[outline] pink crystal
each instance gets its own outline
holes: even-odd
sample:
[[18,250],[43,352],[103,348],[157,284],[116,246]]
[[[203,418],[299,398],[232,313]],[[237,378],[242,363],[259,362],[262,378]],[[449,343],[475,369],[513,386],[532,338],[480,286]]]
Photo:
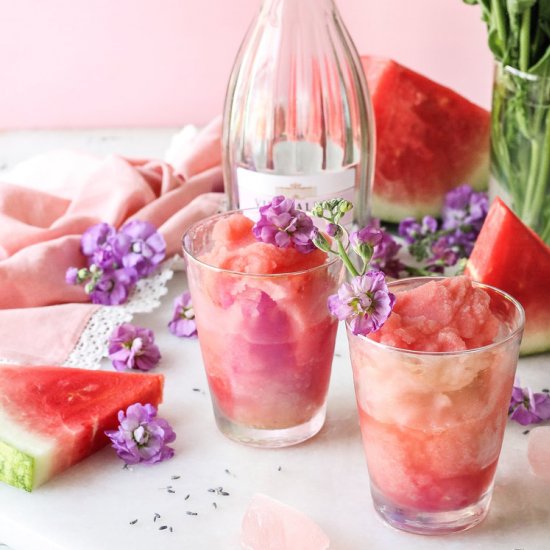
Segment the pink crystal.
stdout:
[[300,511],[267,496],[260,494],[254,495],[244,516],[241,528],[241,543],[246,550],[293,550],[297,549],[304,550],[325,550],[329,548],[329,538],[313,520]]
[[550,426],[535,427],[530,431],[528,441],[528,459],[532,470],[535,475],[543,479],[550,480]]

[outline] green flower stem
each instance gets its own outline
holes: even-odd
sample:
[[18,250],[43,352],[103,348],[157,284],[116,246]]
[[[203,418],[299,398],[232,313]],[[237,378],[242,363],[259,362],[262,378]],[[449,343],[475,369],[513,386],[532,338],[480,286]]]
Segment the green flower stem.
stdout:
[[520,44],[520,51],[519,66],[521,71],[527,72],[529,68],[530,62],[531,34],[531,7],[525,10],[522,16],[521,28],[519,40]]
[[503,48],[501,54],[504,60],[505,55],[506,51],[507,35],[506,24],[506,17],[501,0],[490,0],[492,9],[491,13],[494,19],[496,30]]
[[351,261],[346,251],[344,246],[340,240],[338,240],[338,253],[342,260],[344,264],[352,276],[359,276],[359,273]]

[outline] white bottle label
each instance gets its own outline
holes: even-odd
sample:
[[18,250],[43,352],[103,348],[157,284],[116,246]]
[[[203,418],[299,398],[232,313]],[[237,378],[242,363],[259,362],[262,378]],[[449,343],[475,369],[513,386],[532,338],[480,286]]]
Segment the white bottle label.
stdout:
[[237,181],[239,197],[239,208],[253,208],[269,203],[274,196],[283,195],[288,198],[293,198],[300,209],[307,211],[311,210],[316,202],[336,198],[343,198],[353,202],[355,191],[355,169],[351,168],[346,170],[305,175],[289,175],[271,174],[263,172],[258,172],[242,168],[237,168]]

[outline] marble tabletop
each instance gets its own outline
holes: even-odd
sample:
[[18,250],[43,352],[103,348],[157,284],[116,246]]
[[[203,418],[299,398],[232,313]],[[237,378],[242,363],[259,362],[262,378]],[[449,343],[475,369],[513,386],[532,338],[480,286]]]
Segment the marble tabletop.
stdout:
[[[186,287],[184,273],[176,273],[160,308],[151,314],[135,316],[134,323],[154,330],[163,358],[157,370],[166,376],[165,398],[159,412],[171,422],[177,434],[174,459],[152,467],[135,466],[125,469],[111,448],[106,448],[60,475],[31,494],[1,484],[0,489],[0,542],[16,550],[100,550],[199,549],[239,549],[240,522],[252,495],[260,491],[310,515],[329,535],[334,550],[439,549],[498,549],[547,550],[550,546],[550,484],[535,477],[530,471],[526,455],[527,441],[524,427],[511,422],[507,426],[490,513],[483,523],[469,531],[445,537],[425,537],[398,532],[384,524],[375,513],[370,498],[367,470],[360,437],[345,331],[339,330],[329,393],[327,423],[318,435],[306,443],[286,449],[266,450],[246,447],[228,440],[216,430],[197,340],[181,340],[167,332],[173,298]],[[538,391],[550,385],[550,354],[521,359],[517,370],[522,382]],[[111,144],[113,151],[131,154],[131,146],[124,150],[124,136]],[[142,140],[158,146],[159,135],[141,131]],[[85,142],[87,133],[73,134],[73,140]],[[50,134],[48,140],[62,140],[62,134]],[[227,496],[211,490],[222,487]],[[0,157],[0,166],[11,162]],[[97,144],[104,144],[98,131]],[[167,131],[161,139],[170,139]],[[0,134],[0,145],[6,141]]]

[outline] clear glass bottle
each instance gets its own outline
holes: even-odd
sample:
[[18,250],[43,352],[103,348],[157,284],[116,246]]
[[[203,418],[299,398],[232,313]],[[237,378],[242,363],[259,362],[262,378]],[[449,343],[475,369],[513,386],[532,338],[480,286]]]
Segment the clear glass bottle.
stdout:
[[353,199],[355,219],[361,225],[368,221],[374,164],[374,127],[371,103],[360,59],[333,0],[264,0],[258,15],[248,32],[238,53],[229,83],[225,102],[223,138],[224,176],[230,208],[256,207],[281,194],[295,198],[302,209],[310,209],[315,201],[338,197]]

